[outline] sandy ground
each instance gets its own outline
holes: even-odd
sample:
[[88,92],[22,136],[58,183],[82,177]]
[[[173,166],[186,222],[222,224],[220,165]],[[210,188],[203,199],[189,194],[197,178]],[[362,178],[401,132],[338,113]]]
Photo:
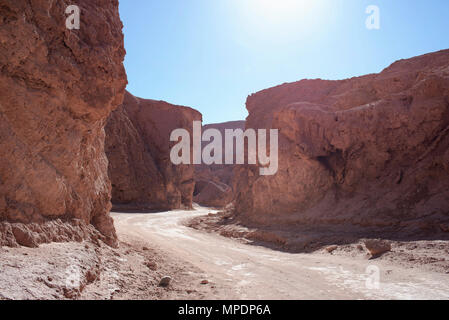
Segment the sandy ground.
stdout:
[[180,265],[188,264],[202,271],[202,277],[210,282],[202,288],[210,289],[207,299],[385,299],[449,299],[449,274],[417,266],[413,267],[386,259],[369,260],[365,255],[332,254],[320,252],[308,253],[291,253],[274,250],[260,246],[246,244],[239,240],[223,237],[218,234],[190,228],[185,225],[187,220],[216,212],[206,208],[196,207],[195,211],[179,211],[145,214],[133,214],[117,213],[113,214],[119,236],[131,235],[149,243],[158,250],[169,256],[176,257]]
[[[181,261],[155,248],[150,241],[127,234],[120,234],[120,241],[119,248],[115,249],[101,243],[81,242],[43,244],[38,248],[0,248],[0,300],[44,300],[75,299],[99,300],[146,299],[153,300],[176,299],[183,299],[194,300],[203,299],[219,293],[213,285],[200,284],[204,279],[204,273],[199,269],[185,261]],[[169,287],[159,287],[160,280],[166,276],[173,277]]]
[[[193,221],[215,217],[216,211],[196,206],[195,211],[178,211],[142,214],[126,213],[112,213],[121,244],[117,250],[100,243],[55,243],[42,245],[38,248],[0,248],[0,300],[13,299],[231,299],[449,299],[449,276],[445,271],[445,261],[437,268],[430,268],[426,265],[402,263],[404,259],[396,260],[386,255],[380,259],[368,260],[365,254],[356,254],[346,246],[340,247],[331,254],[324,250],[308,253],[289,253],[249,243],[245,240],[221,236],[218,232],[193,229],[187,225]],[[169,287],[160,287],[159,282],[165,275],[172,278]],[[399,253],[408,247],[399,245],[393,248]],[[427,250],[436,250],[434,242]],[[444,242],[440,245],[445,249],[448,244]],[[410,243],[406,246],[421,246]]]

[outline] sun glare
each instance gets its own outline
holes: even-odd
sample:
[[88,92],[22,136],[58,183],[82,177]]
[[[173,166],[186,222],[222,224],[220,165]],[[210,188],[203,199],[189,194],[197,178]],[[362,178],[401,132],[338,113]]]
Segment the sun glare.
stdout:
[[303,19],[308,12],[314,7],[317,1],[311,0],[250,0],[253,10],[264,18],[272,21],[277,22],[285,20],[298,19]]
[[301,0],[257,0],[253,2],[255,2],[259,7],[262,10],[268,11],[270,13],[277,13],[282,12],[287,13],[292,10],[295,10],[302,7],[306,7],[310,5],[313,1]]
[[275,39],[290,38],[293,31],[297,36],[317,29],[317,19],[320,15],[320,11],[322,8],[322,0],[239,0],[234,2],[235,8],[239,8],[238,13],[242,25],[245,29],[254,34],[263,34],[267,42],[270,39]]

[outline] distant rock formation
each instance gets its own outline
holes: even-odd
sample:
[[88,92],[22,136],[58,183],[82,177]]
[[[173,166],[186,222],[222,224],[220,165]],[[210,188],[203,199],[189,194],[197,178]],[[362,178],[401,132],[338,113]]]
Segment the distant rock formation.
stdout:
[[[194,194],[194,201],[199,204],[205,206],[222,208],[228,205],[234,200],[235,190],[233,185],[234,183],[234,171],[235,165],[216,164],[210,165],[203,164],[199,165],[195,165],[195,178],[196,184]],[[209,129],[217,129],[221,132],[223,139],[223,149],[224,151],[225,131],[227,129],[240,129],[245,130],[245,121],[232,121],[223,123],[204,125],[202,130],[205,131]],[[203,142],[203,148],[207,143],[208,142]],[[225,161],[223,153],[223,164]]]
[[209,171],[207,172],[203,172],[200,174],[195,174],[195,182],[196,180],[194,195],[194,202],[204,206],[218,208],[223,208],[232,202],[234,197],[234,193],[232,187],[220,181],[218,177],[213,176],[213,172]]
[[112,245],[116,245],[116,234],[110,214],[110,184],[107,174],[107,161],[104,151],[104,127],[106,119],[112,110],[121,104],[127,81],[123,63],[125,53],[117,0],[76,0],[81,10],[81,24],[79,30],[67,30],[66,25],[66,3],[62,1],[28,1],[2,0],[0,7],[0,190],[0,245],[14,246],[21,245],[35,246],[43,242],[71,240],[80,240],[91,235],[102,239]]
[[187,107],[177,106],[161,101],[148,100],[137,98],[127,92],[122,106],[111,114],[106,127],[106,151],[109,161],[109,172],[112,182],[112,200],[117,209],[132,210],[166,210],[192,207],[192,200],[195,182],[193,165],[173,165],[170,159],[170,150],[174,143],[170,143],[170,134],[174,129],[185,128],[192,134],[192,127],[193,121],[201,121],[202,117],[200,113],[193,109]]
[[243,221],[266,225],[302,225],[315,227],[324,226],[346,225],[348,230],[360,227],[395,231],[433,233],[447,230],[449,219],[449,49],[397,62],[380,73],[340,81],[308,80],[285,84],[253,94],[247,100],[248,117],[246,128],[279,128],[279,172],[273,176],[259,176],[256,166],[237,167],[238,193],[236,203],[236,216]]

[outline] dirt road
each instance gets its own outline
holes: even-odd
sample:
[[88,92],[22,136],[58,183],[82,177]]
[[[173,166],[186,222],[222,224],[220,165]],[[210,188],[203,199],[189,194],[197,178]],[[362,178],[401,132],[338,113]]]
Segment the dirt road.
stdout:
[[263,247],[249,245],[214,234],[198,231],[184,226],[182,222],[186,219],[207,214],[215,211],[197,206],[195,211],[175,211],[158,213],[138,214],[112,213],[119,235],[133,235],[142,239],[166,253],[179,259],[179,263],[188,262],[202,270],[206,278],[214,287],[222,289],[219,295],[211,293],[210,299],[381,299],[449,299],[449,275],[434,273],[418,269],[407,269],[381,261],[325,255],[319,253],[307,254],[294,254],[276,251]]

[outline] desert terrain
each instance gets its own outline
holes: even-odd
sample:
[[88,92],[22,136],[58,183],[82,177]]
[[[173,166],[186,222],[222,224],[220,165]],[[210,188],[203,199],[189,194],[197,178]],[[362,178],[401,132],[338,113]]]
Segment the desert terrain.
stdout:
[[[357,254],[352,254],[343,247],[330,254],[324,249],[311,253],[290,253],[272,249],[259,245],[224,237],[216,233],[200,231],[184,226],[193,217],[206,218],[215,211],[197,206],[195,211],[179,211],[150,214],[112,214],[119,234],[132,234],[156,244],[164,251],[179,258],[180,264],[187,263],[195,266],[203,271],[203,278],[221,291],[212,294],[209,298],[278,300],[293,299],[447,299],[449,295],[449,284],[446,279],[449,271],[449,261],[444,259],[441,268],[434,268],[418,263],[407,265],[399,258],[394,257],[406,245],[397,243],[388,258],[369,260],[369,254],[365,249]],[[440,254],[447,255],[449,248],[449,242],[415,242],[416,250],[407,250],[412,256],[417,257],[424,252],[430,253],[425,247],[434,248],[436,257]],[[367,288],[366,283],[368,275],[367,268],[372,265],[377,266],[380,270],[381,283],[378,289]]]
[[[403,300],[412,299],[447,299],[449,295],[449,284],[447,280],[449,269],[449,241],[426,241],[392,242],[392,250],[373,260],[362,239],[329,250],[329,246],[307,253],[295,253],[272,248],[259,242],[246,239],[241,227],[239,236],[226,237],[205,227],[199,228],[198,221],[219,217],[216,210],[195,205],[195,210],[179,210],[155,213],[112,213],[119,239],[119,247],[115,249],[100,243],[95,244],[90,242],[46,244],[37,248],[1,248],[0,299],[89,299],[110,300],[133,299],[220,299],[284,300],[289,299],[366,299],[370,300],[383,299]],[[379,270],[379,286],[371,286],[369,280],[373,266]],[[165,277],[171,277],[168,287],[162,287],[159,282]]]
[[[0,0],[0,300],[95,299],[103,300],[150,299],[449,299],[449,48],[398,60],[376,73],[339,80],[304,79],[245,94],[248,117],[239,121],[206,124],[202,113],[192,107],[149,98],[140,98],[131,93],[125,66],[125,39],[118,0],[77,0],[76,10],[62,1],[38,0]],[[220,136],[227,130],[276,133],[267,148],[256,146],[269,152],[269,163],[258,158],[251,163],[223,165],[219,158],[212,166],[191,162],[190,150],[211,140],[195,134],[195,122],[198,129],[212,130]],[[179,130],[186,133],[185,149],[189,151],[185,162],[175,163],[171,152],[178,143],[171,133]],[[243,150],[240,155],[250,156],[242,137],[241,149],[233,144],[228,150]],[[276,161],[273,175],[259,174],[272,165]],[[78,28],[72,23],[82,11]]]

